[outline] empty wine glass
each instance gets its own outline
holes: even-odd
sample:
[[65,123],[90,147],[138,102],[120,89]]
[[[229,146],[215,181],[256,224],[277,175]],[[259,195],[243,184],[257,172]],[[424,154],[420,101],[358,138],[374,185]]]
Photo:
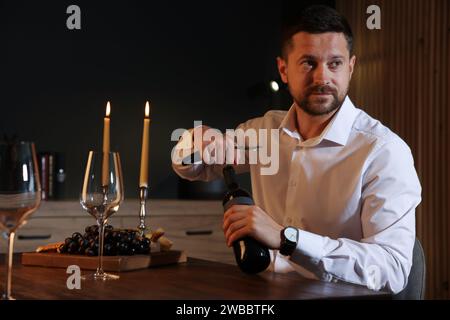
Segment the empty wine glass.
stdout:
[[91,275],[83,276],[82,279],[87,280],[91,279],[100,280],[118,279],[120,276],[104,273],[103,268],[104,230],[108,219],[112,214],[118,211],[120,205],[123,201],[124,195],[123,183],[121,166],[119,154],[116,152],[111,152],[107,153],[90,151],[87,159],[80,197],[81,206],[96,219],[98,226],[99,234],[98,259],[98,267],[96,272]]
[[12,277],[13,248],[16,230],[20,227],[25,224],[30,215],[39,207],[41,199],[41,190],[35,148],[33,142],[0,142],[0,228],[3,234],[8,240],[8,252],[6,260],[6,286],[1,299],[14,300],[11,295]]

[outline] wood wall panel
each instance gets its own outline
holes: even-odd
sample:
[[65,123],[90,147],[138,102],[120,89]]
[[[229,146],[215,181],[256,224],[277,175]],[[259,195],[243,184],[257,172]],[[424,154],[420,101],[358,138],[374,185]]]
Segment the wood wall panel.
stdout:
[[[417,210],[417,235],[423,244],[427,260],[427,298],[449,298],[448,283],[450,274],[449,265],[450,238],[448,234],[450,229],[449,156],[449,117],[450,89],[449,85],[450,63],[450,5],[448,0],[336,0],[337,9],[346,16],[352,27],[355,39],[354,51],[357,56],[357,64],[350,89],[350,96],[357,105],[388,126],[405,140],[411,148],[414,155],[415,163],[422,185],[422,202]],[[367,7],[373,3],[381,7],[381,30],[370,30],[366,28]]]

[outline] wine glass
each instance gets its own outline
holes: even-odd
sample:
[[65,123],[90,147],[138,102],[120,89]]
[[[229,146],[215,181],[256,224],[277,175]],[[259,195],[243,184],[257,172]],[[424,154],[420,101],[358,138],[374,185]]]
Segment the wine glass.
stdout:
[[14,300],[11,295],[13,252],[13,248],[16,230],[20,227],[25,224],[30,215],[39,207],[41,199],[41,189],[34,142],[0,142],[0,228],[3,234],[8,240],[8,252],[6,262],[6,286],[1,299]]
[[80,196],[80,202],[82,207],[96,219],[98,225],[99,235],[98,258],[98,267],[95,273],[81,278],[84,280],[101,280],[118,279],[120,276],[109,274],[104,272],[103,267],[104,232],[107,221],[110,216],[117,211],[124,198],[124,193],[122,173],[119,153],[115,152],[109,152],[109,153],[89,151]]

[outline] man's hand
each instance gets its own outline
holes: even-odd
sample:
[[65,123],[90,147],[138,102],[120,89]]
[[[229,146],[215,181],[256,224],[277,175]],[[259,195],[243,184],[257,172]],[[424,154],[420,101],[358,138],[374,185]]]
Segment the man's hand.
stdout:
[[201,155],[203,151],[212,141],[203,141],[203,136],[204,132],[211,129],[210,127],[203,125],[191,129],[187,130],[183,133],[173,151],[172,158],[172,162],[176,164],[183,164],[182,162],[185,158],[189,157],[188,164],[191,164],[192,155],[197,152]]
[[234,241],[246,236],[250,236],[265,245],[271,249],[279,249],[280,243],[280,232],[284,227],[278,224],[265,212],[259,206],[238,205],[234,205],[225,212],[224,218],[223,228],[228,247],[230,247]]
[[202,160],[207,164],[222,164],[229,163],[238,164],[243,163],[241,160],[245,162],[245,153],[239,152],[239,150],[235,150],[234,136],[229,136],[225,134],[221,133],[221,131],[204,125],[196,127],[192,131],[193,152],[199,152],[202,156]]
[[191,133],[193,135],[191,136],[194,149],[193,152],[201,152],[201,154],[210,143],[211,145],[211,141],[204,141],[203,138],[204,133],[209,130],[213,128],[210,127],[205,125],[203,125],[193,128],[193,129]]
[[185,131],[179,140],[172,154],[172,162],[179,165],[186,157],[191,156],[195,153],[197,153],[203,158],[201,159],[206,165],[217,164],[245,164],[246,155],[244,150],[235,149],[234,134],[222,134],[219,130],[203,125]]

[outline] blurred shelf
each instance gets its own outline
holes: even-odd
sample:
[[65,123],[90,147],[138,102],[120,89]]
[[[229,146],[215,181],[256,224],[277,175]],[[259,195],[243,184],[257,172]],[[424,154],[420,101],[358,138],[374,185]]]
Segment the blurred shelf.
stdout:
[[[215,200],[190,200],[156,199],[149,199],[147,202],[148,217],[158,216],[187,215],[223,215],[223,211],[221,201]],[[42,201],[39,209],[31,216],[30,220],[38,218],[53,217],[88,216],[88,214],[80,205],[79,200],[52,201]],[[139,211],[139,199],[126,199],[120,207],[119,211],[111,217],[115,217],[134,216],[138,217]]]

